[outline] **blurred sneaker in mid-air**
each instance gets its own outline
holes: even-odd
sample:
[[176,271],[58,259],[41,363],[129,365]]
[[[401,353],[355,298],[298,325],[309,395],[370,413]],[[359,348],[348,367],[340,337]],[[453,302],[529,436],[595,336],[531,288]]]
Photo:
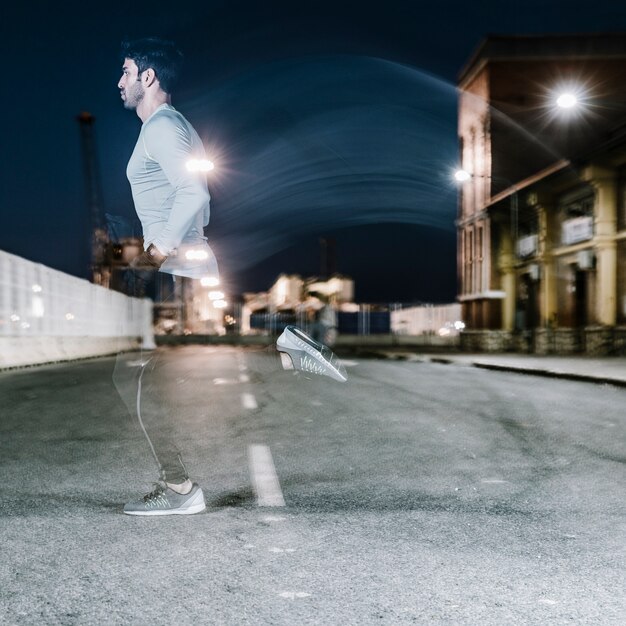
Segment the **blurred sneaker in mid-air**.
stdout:
[[284,369],[293,369],[307,373],[327,376],[339,382],[347,382],[346,370],[333,352],[326,346],[317,342],[308,335],[296,327],[291,325],[286,327],[278,339],[276,345],[277,349],[281,354],[282,365]]

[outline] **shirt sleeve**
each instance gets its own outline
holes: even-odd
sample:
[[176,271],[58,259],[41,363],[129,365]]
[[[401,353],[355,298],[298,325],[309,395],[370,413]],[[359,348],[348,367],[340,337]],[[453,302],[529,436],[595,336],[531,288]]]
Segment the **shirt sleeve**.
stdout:
[[157,116],[146,124],[144,131],[145,147],[149,157],[157,162],[174,189],[175,197],[169,216],[157,238],[152,242],[161,253],[169,255],[178,247],[185,235],[191,228],[198,213],[202,215],[203,226],[208,224],[210,198],[203,172],[192,172],[187,169],[187,162],[194,157],[192,150],[192,139],[189,129],[181,121],[164,116]]

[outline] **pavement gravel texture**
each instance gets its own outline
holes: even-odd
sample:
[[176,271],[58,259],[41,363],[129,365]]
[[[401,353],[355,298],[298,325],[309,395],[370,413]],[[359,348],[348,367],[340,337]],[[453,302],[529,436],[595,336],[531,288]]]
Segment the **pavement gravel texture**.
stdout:
[[[181,422],[187,467],[206,492],[207,511],[198,515],[154,518],[128,517],[121,512],[125,501],[149,490],[157,471],[142,433],[127,413],[111,381],[114,359],[108,358],[0,373],[0,624],[488,624],[626,624],[626,389],[614,386],[544,378],[433,362],[357,359],[345,361],[350,379],[346,384],[282,372],[266,349],[207,346],[162,347],[180,360],[180,404],[175,418]],[[286,507],[259,507],[247,456],[252,445],[269,447]],[[253,394],[257,408],[244,407],[242,394]]]

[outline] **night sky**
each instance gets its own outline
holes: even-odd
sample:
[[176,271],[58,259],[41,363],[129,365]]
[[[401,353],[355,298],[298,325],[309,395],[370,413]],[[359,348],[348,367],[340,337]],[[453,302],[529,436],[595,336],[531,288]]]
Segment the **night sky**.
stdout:
[[14,3],[0,14],[0,42],[5,62],[2,105],[3,109],[0,249],[78,276],[87,277],[90,227],[83,182],[77,114],[86,110],[96,116],[96,140],[103,190],[103,211],[121,235],[137,231],[125,169],[141,124],[136,115],[123,109],[116,86],[120,73],[119,45],[122,39],[155,35],[174,39],[186,55],[185,73],[172,102],[195,125],[217,167],[208,182],[213,197],[208,236],[230,293],[267,290],[279,272],[319,274],[319,237],[334,237],[337,245],[337,270],[355,278],[358,301],[450,302],[455,299],[455,238],[456,190],[449,180],[457,160],[455,79],[459,71],[486,34],[578,33],[626,31],[626,5],[615,0],[533,0],[348,2],[212,1],[203,2],[81,3]]

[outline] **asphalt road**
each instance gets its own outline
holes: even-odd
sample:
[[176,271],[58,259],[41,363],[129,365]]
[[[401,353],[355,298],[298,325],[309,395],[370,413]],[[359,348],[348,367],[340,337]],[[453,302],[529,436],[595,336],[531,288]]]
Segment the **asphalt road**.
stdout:
[[[111,381],[114,358],[0,373],[0,624],[8,624],[618,624],[626,624],[626,389],[481,370],[457,365],[366,360],[348,361],[348,384],[278,372],[265,350],[191,346],[172,349],[180,360],[181,402],[177,416],[186,434],[182,443],[190,472],[206,491],[208,510],[195,516],[144,518],[124,516],[123,502],[147,491],[156,476],[150,452],[137,425],[128,417]],[[268,474],[251,455],[269,449],[284,506],[262,506]]]

